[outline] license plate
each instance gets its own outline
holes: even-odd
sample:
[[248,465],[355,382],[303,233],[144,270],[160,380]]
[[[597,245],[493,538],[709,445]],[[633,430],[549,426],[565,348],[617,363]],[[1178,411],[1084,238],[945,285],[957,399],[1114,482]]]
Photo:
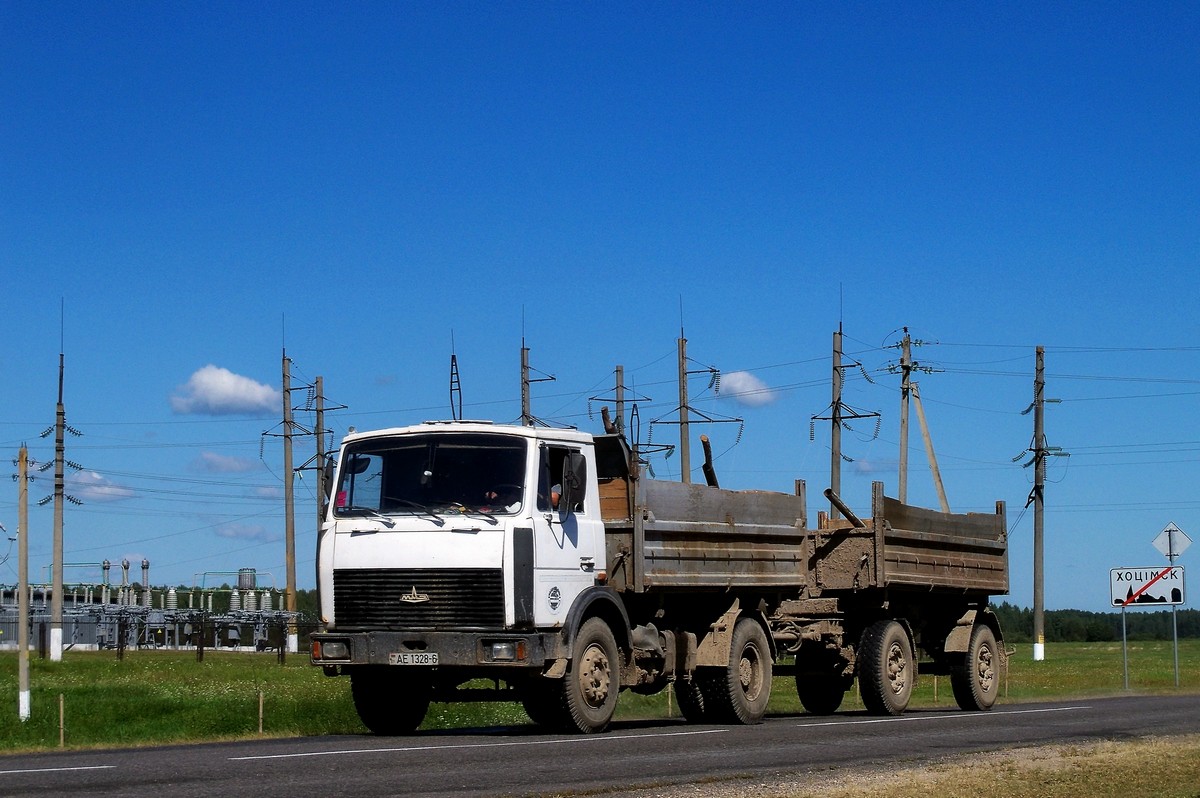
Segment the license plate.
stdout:
[[416,666],[435,666],[439,664],[439,656],[437,652],[400,652],[396,653],[389,653],[389,665]]

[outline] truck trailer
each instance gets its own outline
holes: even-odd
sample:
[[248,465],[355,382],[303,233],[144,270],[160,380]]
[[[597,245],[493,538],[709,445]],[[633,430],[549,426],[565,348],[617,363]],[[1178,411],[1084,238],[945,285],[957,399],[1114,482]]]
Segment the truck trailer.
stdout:
[[764,717],[775,674],[793,674],[799,700],[809,713],[833,714],[856,681],[865,709],[877,715],[903,714],[919,673],[948,675],[959,707],[979,711],[993,707],[1006,663],[1002,632],[988,600],[1009,590],[1004,503],[992,513],[953,514],[910,506],[885,495],[883,483],[873,483],[870,517],[860,518],[832,490],[824,493],[838,512],[821,512],[809,527],[804,482],[796,481],[794,493],[730,489],[650,478],[639,452],[620,434],[454,420],[348,434],[340,447],[332,492],[316,544],[322,631],[311,636],[310,661],[331,676],[349,676],[356,711],[369,730],[384,735],[411,733],[422,723],[431,702],[491,700],[521,702],[533,722],[554,730],[593,733],[607,729],[623,689],[649,695],[673,687],[681,713],[690,722],[754,724]]

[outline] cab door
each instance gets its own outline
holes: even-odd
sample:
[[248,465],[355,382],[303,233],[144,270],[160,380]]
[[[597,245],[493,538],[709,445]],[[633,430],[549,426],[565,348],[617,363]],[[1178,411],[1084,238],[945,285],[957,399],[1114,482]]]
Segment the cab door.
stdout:
[[540,627],[562,625],[577,595],[595,584],[595,571],[603,565],[596,561],[598,545],[603,539],[603,526],[599,515],[597,498],[587,495],[588,478],[586,457],[578,447],[544,443],[539,448],[536,507],[533,514],[535,558],[533,607],[535,624]]

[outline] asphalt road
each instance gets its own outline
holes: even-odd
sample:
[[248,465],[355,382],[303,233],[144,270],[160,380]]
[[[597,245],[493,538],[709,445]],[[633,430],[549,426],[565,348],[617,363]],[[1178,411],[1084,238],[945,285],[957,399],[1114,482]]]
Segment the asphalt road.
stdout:
[[691,726],[680,722],[618,723],[606,734],[595,736],[555,736],[536,733],[532,726],[422,733],[402,738],[343,736],[125,750],[0,756],[0,796],[69,795],[181,798],[195,797],[337,795],[365,798],[380,796],[531,796],[586,792],[593,795],[639,788],[751,779],[778,780],[898,763],[908,766],[949,756],[1034,745],[1200,732],[1200,695],[1109,698],[1060,703],[1003,705],[988,713],[918,710],[893,719],[850,712],[829,717],[775,716],[755,727]]

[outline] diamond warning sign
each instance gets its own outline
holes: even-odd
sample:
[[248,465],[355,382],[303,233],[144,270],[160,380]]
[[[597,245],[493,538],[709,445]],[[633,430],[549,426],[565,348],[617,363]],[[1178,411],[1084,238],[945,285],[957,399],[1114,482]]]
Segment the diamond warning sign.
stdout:
[[1184,603],[1184,570],[1182,566],[1153,566],[1137,568],[1118,568],[1110,570],[1111,604],[1116,607],[1135,607],[1180,605]]

